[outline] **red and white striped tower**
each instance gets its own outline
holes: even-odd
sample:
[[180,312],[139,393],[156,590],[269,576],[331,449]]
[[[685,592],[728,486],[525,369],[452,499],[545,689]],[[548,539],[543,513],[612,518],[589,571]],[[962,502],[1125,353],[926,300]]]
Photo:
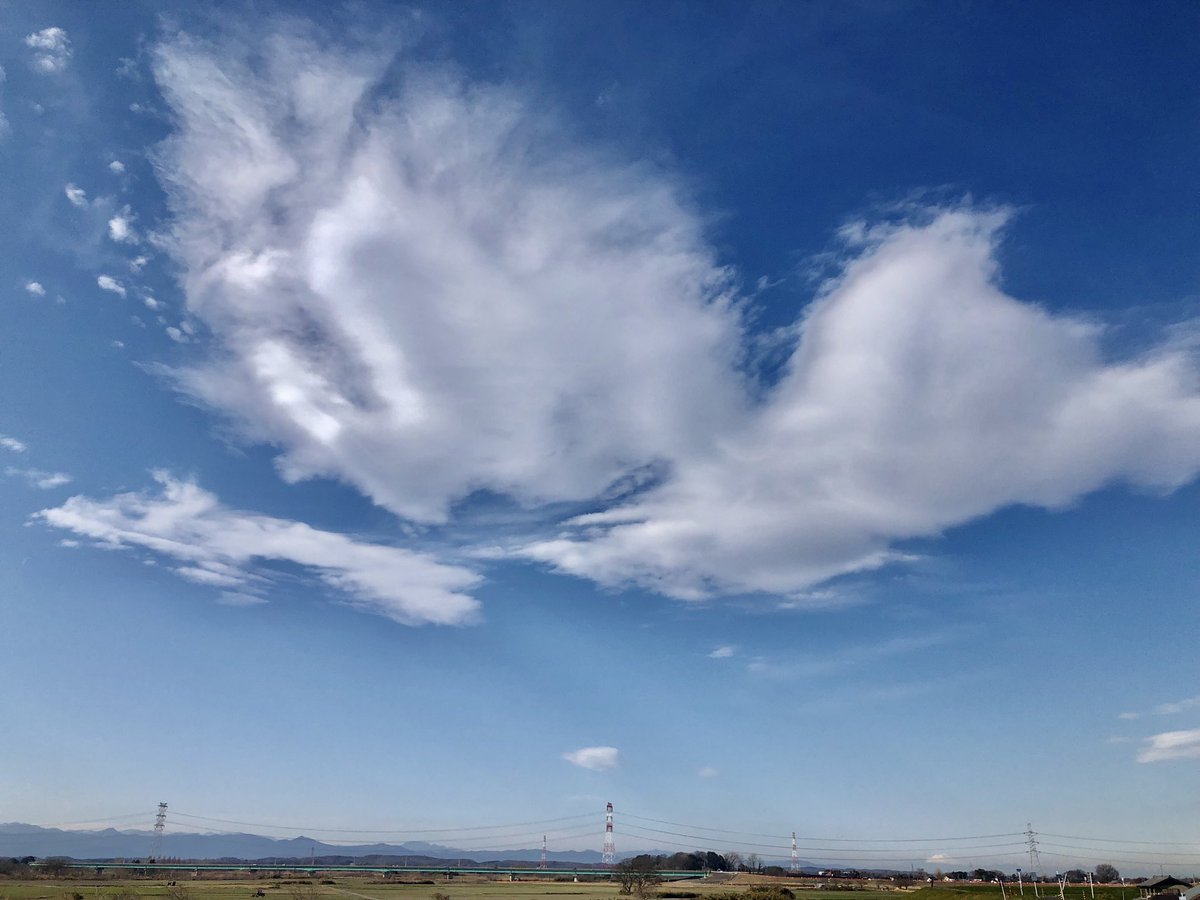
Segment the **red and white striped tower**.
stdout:
[[791,854],[791,868],[792,872],[800,870],[796,832],[792,831]]
[[540,869],[547,869],[547,839],[544,834],[541,854]]
[[615,848],[613,834],[613,804],[609,801],[606,808],[605,835],[603,850],[603,864],[610,865],[615,863]]

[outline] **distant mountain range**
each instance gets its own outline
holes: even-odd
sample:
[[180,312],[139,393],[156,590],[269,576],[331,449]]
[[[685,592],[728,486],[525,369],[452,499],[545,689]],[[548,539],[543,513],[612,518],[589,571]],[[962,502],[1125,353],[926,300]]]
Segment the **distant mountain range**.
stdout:
[[[347,864],[353,859],[375,858],[382,865],[425,865],[460,860],[465,863],[540,862],[541,849],[498,850],[494,849],[462,849],[419,841],[398,844],[333,845],[305,837],[281,839],[246,833],[193,834],[167,833],[162,836],[162,858],[193,860],[244,860],[260,862],[286,861],[307,862],[315,857],[317,862],[329,865],[340,859]],[[152,831],[107,829],[92,831],[65,830],[20,823],[0,823],[0,857],[61,856],[82,860],[145,859],[154,853],[155,837]],[[597,864],[603,860],[599,851],[551,851],[546,855],[552,863]],[[642,853],[660,854],[667,851],[637,850],[620,856]]]

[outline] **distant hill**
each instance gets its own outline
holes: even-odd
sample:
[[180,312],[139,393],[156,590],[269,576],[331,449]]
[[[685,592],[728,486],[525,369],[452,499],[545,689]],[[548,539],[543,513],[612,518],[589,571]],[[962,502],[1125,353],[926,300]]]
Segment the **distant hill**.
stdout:
[[[526,862],[536,864],[542,854],[540,848],[511,850],[481,849],[467,850],[419,841],[400,844],[333,845],[305,837],[281,839],[246,833],[194,834],[166,833],[162,840],[162,858],[193,860],[244,860],[265,863],[290,861],[304,863],[315,857],[317,861],[330,866],[335,860],[364,862],[371,859],[382,865],[419,865],[461,860],[466,863]],[[63,856],[81,860],[144,859],[152,854],[155,842],[154,831],[105,829],[93,831],[64,830],[21,823],[0,823],[0,857]],[[551,851],[547,854],[551,862],[577,864],[599,864],[603,858],[599,851]],[[637,850],[621,856],[664,852],[652,850]]]

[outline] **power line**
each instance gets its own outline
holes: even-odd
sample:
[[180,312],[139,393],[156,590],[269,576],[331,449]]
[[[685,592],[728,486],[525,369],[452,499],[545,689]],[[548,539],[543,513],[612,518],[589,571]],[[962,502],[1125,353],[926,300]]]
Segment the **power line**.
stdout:
[[252,827],[266,828],[283,831],[302,831],[357,834],[380,834],[384,835],[401,834],[421,835],[426,834],[446,834],[464,832],[484,831],[518,827],[537,826],[559,822],[593,818],[593,814],[582,814],[525,822],[478,826],[466,826],[458,828],[363,829],[329,828],[310,825],[301,826],[251,822],[210,817],[173,811],[171,815],[191,819]]
[[1174,846],[1187,846],[1192,847],[1196,846],[1196,842],[1150,841],[1146,841],[1127,839],[1116,839],[1093,837],[1086,837],[1065,835],[1042,832],[1042,836],[1073,840],[1089,841],[1107,843],[1115,843],[1138,844],[1156,846],[1161,846],[1165,845]]
[[[687,837],[702,841],[711,841],[715,839],[710,836],[699,835],[653,828],[647,826],[633,825],[628,827],[644,831],[681,837]],[[781,852],[790,850],[789,846],[732,840],[727,840],[723,842],[761,849]],[[957,851],[1023,846],[1022,842],[1005,842],[997,844],[986,844],[952,848]],[[854,848],[810,846],[798,846],[796,849],[807,852],[836,852]],[[882,847],[874,849],[878,852],[911,852],[920,848],[894,848]],[[925,843],[925,848],[934,849],[941,849],[938,841],[932,840]]]
[[45,828],[67,828],[73,826],[100,824],[105,824],[111,822],[130,819],[144,819],[148,817],[144,811],[127,814],[108,816],[99,816],[92,819],[82,821],[61,823],[51,823],[39,826]]
[[[949,837],[915,838],[861,838],[801,837],[797,840],[855,843],[941,843],[955,841],[987,839],[1009,837],[1025,837],[1024,832],[1003,833]],[[714,828],[651,818],[627,813],[622,814],[627,818],[702,831],[709,831],[753,837],[779,838],[780,834],[745,832],[728,829]]]

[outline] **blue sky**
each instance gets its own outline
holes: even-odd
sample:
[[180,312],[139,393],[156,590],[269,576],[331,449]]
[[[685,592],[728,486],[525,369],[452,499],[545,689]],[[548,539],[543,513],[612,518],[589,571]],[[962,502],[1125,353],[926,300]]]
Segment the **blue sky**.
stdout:
[[[547,4],[159,5],[0,2],[0,378],[1,714],[19,738],[0,745],[0,818],[48,824],[103,821],[166,801],[183,813],[298,829],[394,829],[397,840],[433,829],[597,814],[556,827],[559,847],[599,847],[604,801],[618,807],[618,848],[703,844],[694,827],[723,828],[712,849],[776,832],[852,841],[842,859],[867,862],[871,839],[945,836],[904,859],[1018,865],[1026,821],[1043,836],[1043,869],[1108,860],[1130,869],[1200,862],[1095,839],[1200,842],[1200,692],[1195,661],[1200,422],[1199,12],[1190,4]],[[1009,834],[999,849],[951,839]]]

